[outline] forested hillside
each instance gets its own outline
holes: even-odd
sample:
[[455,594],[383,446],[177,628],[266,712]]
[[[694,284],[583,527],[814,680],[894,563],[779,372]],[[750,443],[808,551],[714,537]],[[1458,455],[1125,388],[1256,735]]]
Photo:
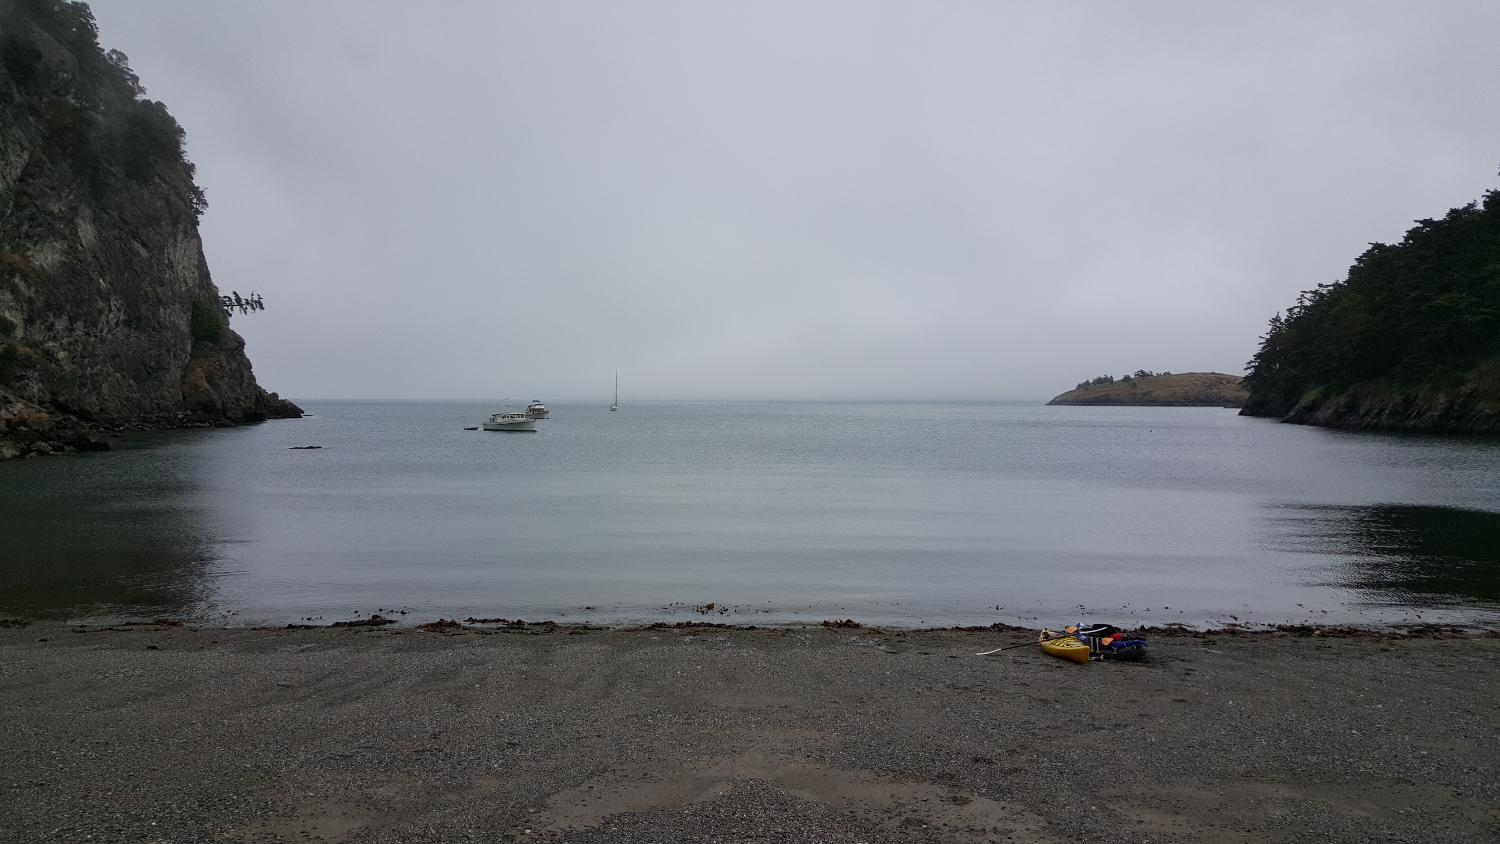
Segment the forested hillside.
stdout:
[[1482,201],[1449,211],[1444,218],[1420,220],[1397,245],[1373,244],[1350,268],[1347,279],[1303,292],[1292,307],[1274,317],[1261,347],[1247,367],[1245,383],[1251,393],[1244,414],[1284,417],[1286,421],[1342,427],[1500,434],[1500,191],[1489,191]]

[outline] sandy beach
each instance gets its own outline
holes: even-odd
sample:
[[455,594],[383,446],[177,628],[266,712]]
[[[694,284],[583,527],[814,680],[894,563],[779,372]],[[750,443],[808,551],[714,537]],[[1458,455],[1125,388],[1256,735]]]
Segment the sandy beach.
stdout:
[[973,654],[1030,637],[1019,629],[918,631],[823,627],[756,629],[702,627],[613,630],[530,625],[412,628],[215,629],[153,624],[104,628],[37,623],[0,628],[0,698],[6,737],[0,801],[0,840],[88,842],[982,842],[1476,842],[1500,840],[1500,638],[1154,632],[1149,662],[1076,665],[1024,648],[982,658]]

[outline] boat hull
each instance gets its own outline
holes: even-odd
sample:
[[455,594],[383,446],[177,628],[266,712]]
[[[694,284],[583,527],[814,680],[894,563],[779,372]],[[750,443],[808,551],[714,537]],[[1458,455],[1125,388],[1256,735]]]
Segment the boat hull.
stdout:
[[535,418],[534,419],[487,421],[482,426],[485,431],[517,432],[533,432],[537,431]]
[[[1070,635],[1061,635],[1053,634],[1056,638],[1040,638],[1040,648],[1051,655],[1081,663],[1085,663],[1089,661],[1091,650],[1089,646],[1077,638]],[[1043,632],[1042,637],[1047,636],[1047,632]]]

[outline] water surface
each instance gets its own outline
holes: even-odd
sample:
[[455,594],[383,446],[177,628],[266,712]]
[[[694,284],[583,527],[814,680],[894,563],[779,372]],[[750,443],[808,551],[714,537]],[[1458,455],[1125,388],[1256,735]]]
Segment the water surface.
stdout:
[[536,434],[465,431],[495,409],[479,403],[307,402],[311,417],[232,429],[162,433],[112,453],[0,463],[0,614],[78,619],[169,616],[241,624],[329,621],[404,610],[408,621],[472,616],[587,621],[706,619],[751,623],[842,618],[905,624],[1055,623],[1087,614],[1126,623],[1496,623],[1500,612],[1500,445],[1491,441],[1349,433],[1285,425],[1211,408],[1078,408],[1027,404],[641,403],[610,414],[605,404],[558,404]]

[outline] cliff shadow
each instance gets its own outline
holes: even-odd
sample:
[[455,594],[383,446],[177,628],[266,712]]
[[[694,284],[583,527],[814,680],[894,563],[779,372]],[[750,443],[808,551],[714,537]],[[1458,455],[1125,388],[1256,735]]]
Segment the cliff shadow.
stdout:
[[1448,507],[1411,505],[1339,506],[1283,505],[1273,508],[1269,545],[1276,551],[1335,556],[1326,580],[1317,583],[1365,593],[1372,601],[1389,604],[1423,606],[1458,604],[1500,606],[1500,513]]
[[0,598],[0,616],[28,618],[196,617],[203,614],[211,596],[209,569],[216,552],[195,510],[185,504],[187,492],[179,479],[157,478],[132,491],[121,487],[111,472],[98,473],[99,463],[82,459],[72,466],[58,466],[58,460],[49,465],[0,465]]

